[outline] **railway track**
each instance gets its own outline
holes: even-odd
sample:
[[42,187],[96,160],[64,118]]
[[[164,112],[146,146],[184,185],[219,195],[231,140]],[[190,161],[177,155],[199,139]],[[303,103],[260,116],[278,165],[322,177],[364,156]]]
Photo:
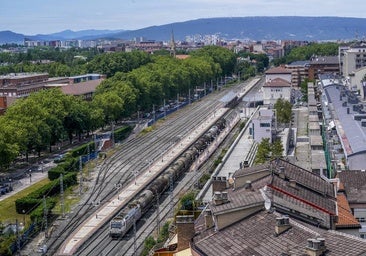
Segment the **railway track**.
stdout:
[[120,150],[114,155],[105,161],[99,168],[98,174],[94,185],[89,191],[80,206],[74,209],[73,214],[70,214],[68,223],[53,234],[50,240],[49,247],[51,252],[56,250],[62,241],[71,233],[76,229],[78,225],[94,212],[95,208],[95,202],[101,202],[107,200],[117,192],[113,185],[121,184],[121,186],[132,179],[134,175],[142,170],[147,168],[153,159],[158,159],[163,151],[157,150],[161,148],[165,150],[174,145],[173,142],[189,133],[212,113],[212,111],[221,105],[216,99],[196,103],[190,110],[181,109],[179,113],[175,113],[172,117],[168,117],[159,129],[144,136],[139,136],[123,144]]

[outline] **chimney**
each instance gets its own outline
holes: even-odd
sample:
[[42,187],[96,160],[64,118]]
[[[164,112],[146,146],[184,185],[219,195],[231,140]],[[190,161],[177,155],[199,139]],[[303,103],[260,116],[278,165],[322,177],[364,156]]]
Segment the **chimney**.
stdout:
[[282,166],[280,166],[279,169],[278,174],[279,172],[279,176],[281,179],[285,179],[285,168]]
[[318,238],[316,239],[308,239],[307,242],[306,251],[306,255],[311,256],[318,256],[322,255],[326,252],[325,239],[323,238]]
[[295,188],[296,188],[296,180],[292,179],[290,179],[289,182],[289,186]]
[[213,200],[215,205],[220,205],[228,202],[229,200],[228,201],[228,196],[227,192],[220,192],[216,191],[215,193],[214,191],[214,200]]
[[252,184],[250,180],[247,180],[245,186],[245,190],[253,190]]
[[190,247],[189,245],[190,241],[193,237],[195,232],[194,229],[194,216],[192,215],[181,215],[176,217],[177,234],[178,240],[178,245],[177,250],[180,251],[186,249]]
[[204,213],[205,225],[206,228],[210,228],[214,226],[214,223],[212,217],[212,213],[210,209],[206,209]]
[[275,235],[276,236],[278,236],[284,232],[290,229],[291,227],[288,216],[284,216],[276,218]]
[[212,187],[213,193],[218,192],[220,192],[226,189],[227,187],[227,180],[225,176],[214,176],[212,179]]

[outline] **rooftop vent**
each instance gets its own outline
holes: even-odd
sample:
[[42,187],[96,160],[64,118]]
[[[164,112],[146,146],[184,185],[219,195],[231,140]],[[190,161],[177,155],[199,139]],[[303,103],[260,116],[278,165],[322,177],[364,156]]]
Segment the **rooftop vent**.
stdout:
[[228,202],[228,196],[227,192],[218,192],[218,191],[214,193],[214,203],[216,206],[219,205],[223,204]]
[[318,238],[316,239],[309,239],[307,240],[306,253],[309,256],[318,256],[323,255],[326,250],[325,241],[325,239],[323,238]]
[[284,215],[284,216],[276,218],[275,235],[276,236],[278,236],[291,228],[290,222],[289,221],[289,217],[286,215]]

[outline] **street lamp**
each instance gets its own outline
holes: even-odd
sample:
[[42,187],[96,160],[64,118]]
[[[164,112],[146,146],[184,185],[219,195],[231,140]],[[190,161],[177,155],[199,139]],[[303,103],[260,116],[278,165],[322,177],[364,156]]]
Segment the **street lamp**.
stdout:
[[32,176],[31,172],[32,170],[30,168],[29,172],[30,184],[32,181]]
[[25,210],[24,209],[22,210],[23,216],[23,222],[24,228],[26,224],[25,221]]

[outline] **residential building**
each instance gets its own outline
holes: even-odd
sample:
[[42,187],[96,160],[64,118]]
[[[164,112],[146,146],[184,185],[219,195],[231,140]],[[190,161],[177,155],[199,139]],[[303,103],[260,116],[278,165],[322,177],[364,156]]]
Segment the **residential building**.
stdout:
[[[187,216],[183,216],[184,220],[178,231],[178,252],[185,249],[192,255],[310,255],[364,255],[366,251],[366,241],[350,234],[357,234],[360,224],[346,209],[338,210],[337,181],[324,178],[283,160],[277,159],[263,165],[246,168],[236,171],[231,180],[217,179],[215,180],[224,184],[214,191],[213,198],[194,222]],[[190,229],[194,226],[194,232]],[[184,238],[181,242],[180,236]]]
[[319,74],[326,74],[339,75],[340,73],[340,69],[339,60],[338,56],[313,56],[310,61],[309,63],[308,76],[309,80],[314,81],[319,78]]
[[249,127],[249,133],[253,138],[255,142],[260,143],[263,139],[268,138],[271,144],[273,141],[273,137],[275,132],[276,124],[275,115],[274,110],[270,109],[262,108],[255,114],[257,115],[253,116],[248,127]]
[[300,87],[301,83],[307,79],[308,77],[308,70],[310,65],[310,61],[296,61],[289,64],[285,65],[285,69],[293,71],[291,73],[291,86],[295,88],[296,88]]
[[348,171],[342,171],[337,173],[337,177],[339,178],[341,186],[340,187],[340,192],[344,193],[351,212],[358,221],[360,225],[358,235],[362,238],[366,239],[366,174],[365,170],[350,170]]
[[346,84],[350,90],[355,92],[360,96],[362,100],[366,100],[366,86],[365,82],[366,70],[366,66],[358,69],[357,69],[349,74],[346,78]]
[[277,78],[280,78],[286,81],[291,84],[291,77],[292,71],[288,69],[281,67],[276,67],[268,69],[265,73],[265,81],[266,83]]
[[273,78],[275,79],[270,79],[264,84],[262,88],[263,90],[263,104],[266,105],[274,105],[278,99],[282,99],[287,101],[292,102],[292,89],[291,84],[289,81],[282,78]]
[[338,55],[341,74],[341,75],[345,77],[349,76],[353,72],[365,66],[366,66],[366,44],[364,43],[359,43],[359,44],[348,46],[343,46],[339,47],[339,57]]
[[326,150],[328,161],[334,161],[335,166],[336,165],[344,164],[348,169],[355,170],[359,170],[366,169],[366,107],[359,99],[356,94],[348,89],[348,87],[343,85],[342,81],[335,79],[332,77],[325,76],[321,78],[321,88],[323,92],[322,97],[322,107],[324,115],[324,123],[327,128],[327,132],[324,134],[327,143]]

